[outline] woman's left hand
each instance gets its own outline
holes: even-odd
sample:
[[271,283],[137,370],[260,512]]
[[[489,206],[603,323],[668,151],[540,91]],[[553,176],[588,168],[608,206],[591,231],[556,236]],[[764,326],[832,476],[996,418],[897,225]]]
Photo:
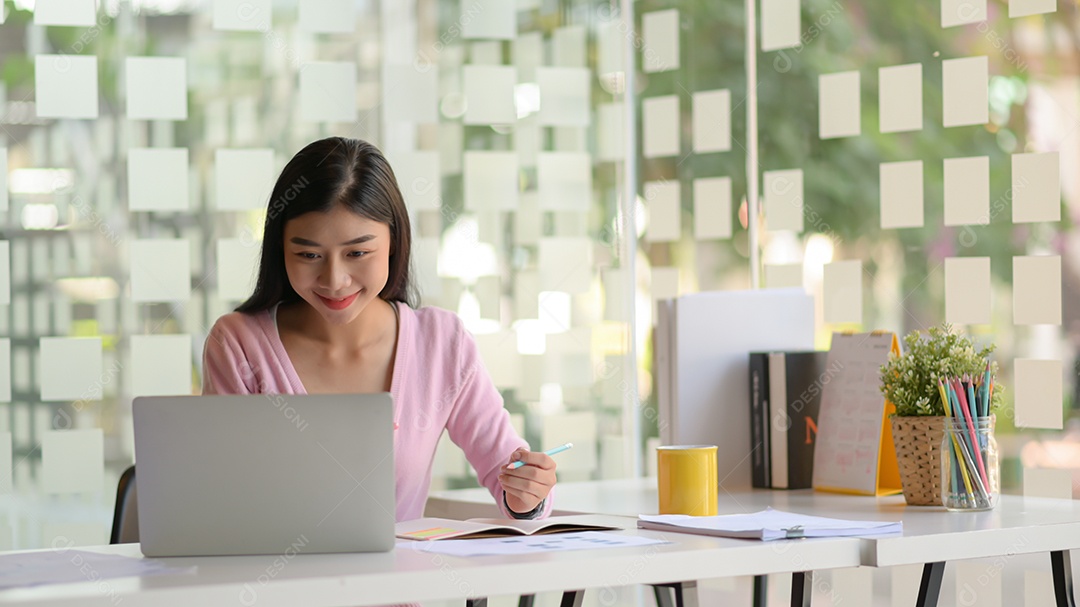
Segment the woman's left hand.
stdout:
[[498,478],[506,495],[506,504],[513,512],[521,514],[530,512],[547,497],[556,481],[556,464],[551,457],[541,452],[532,452],[520,447],[510,457],[508,465],[520,460],[526,465],[511,470],[504,465]]

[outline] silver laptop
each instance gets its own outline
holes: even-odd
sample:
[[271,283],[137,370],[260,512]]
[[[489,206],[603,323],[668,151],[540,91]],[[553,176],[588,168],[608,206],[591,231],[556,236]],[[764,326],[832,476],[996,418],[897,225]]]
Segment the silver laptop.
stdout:
[[273,395],[138,397],[132,402],[137,476],[139,537],[143,554],[149,557],[357,552],[388,551],[394,547],[395,499],[394,443],[391,395],[385,393],[356,395]]

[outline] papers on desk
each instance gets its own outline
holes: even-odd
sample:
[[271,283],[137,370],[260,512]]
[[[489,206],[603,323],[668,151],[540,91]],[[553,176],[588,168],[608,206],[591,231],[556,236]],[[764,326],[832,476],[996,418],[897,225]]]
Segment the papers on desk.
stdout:
[[737,538],[768,540],[796,538],[858,536],[895,534],[902,532],[902,522],[888,522],[845,520],[797,514],[769,508],[756,513],[705,517],[697,517],[682,515],[639,515],[638,528]]
[[624,535],[607,532],[588,531],[553,535],[511,537],[463,540],[445,540],[436,542],[422,541],[398,541],[397,547],[454,556],[467,557],[499,555],[513,555],[604,548],[633,547],[669,543],[663,540],[631,535]]
[[95,582],[105,579],[166,573],[185,573],[194,571],[194,567],[183,568],[170,566],[161,561],[76,550],[46,550],[8,554],[0,556],[0,590],[13,588],[62,583]]

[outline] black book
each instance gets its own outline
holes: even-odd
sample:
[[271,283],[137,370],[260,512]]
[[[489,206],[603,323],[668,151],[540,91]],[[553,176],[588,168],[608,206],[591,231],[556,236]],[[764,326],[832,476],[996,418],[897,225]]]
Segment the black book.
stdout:
[[769,416],[769,361],[767,352],[751,352],[749,362],[749,390],[750,398],[752,486],[756,488],[771,488],[770,475]]
[[828,351],[805,351],[801,352],[774,352],[768,354],[768,401],[770,408],[768,420],[770,487],[780,489],[803,489],[812,487],[814,451],[817,431],[817,423],[824,387],[838,372],[828,369]]

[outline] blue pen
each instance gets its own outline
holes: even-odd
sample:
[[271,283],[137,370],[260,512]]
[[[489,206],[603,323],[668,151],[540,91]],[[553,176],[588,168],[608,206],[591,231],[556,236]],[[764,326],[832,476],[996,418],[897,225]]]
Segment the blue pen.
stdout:
[[[545,455],[551,456],[573,448],[573,443],[566,443],[566,444],[544,451]],[[524,465],[523,461],[519,460],[508,465],[508,469],[516,469]]]

